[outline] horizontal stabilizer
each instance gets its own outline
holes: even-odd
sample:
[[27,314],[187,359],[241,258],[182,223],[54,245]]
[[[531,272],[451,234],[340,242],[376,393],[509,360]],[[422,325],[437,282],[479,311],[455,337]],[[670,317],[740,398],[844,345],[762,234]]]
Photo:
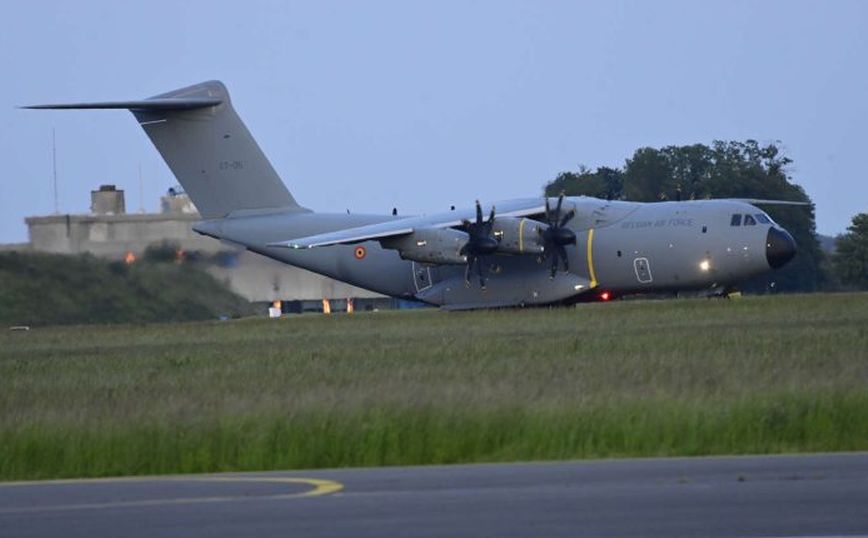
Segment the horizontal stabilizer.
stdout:
[[222,100],[218,98],[155,98],[152,99],[129,101],[82,103],[34,105],[19,107],[25,109],[122,109],[150,111],[191,110],[210,107],[221,104]]

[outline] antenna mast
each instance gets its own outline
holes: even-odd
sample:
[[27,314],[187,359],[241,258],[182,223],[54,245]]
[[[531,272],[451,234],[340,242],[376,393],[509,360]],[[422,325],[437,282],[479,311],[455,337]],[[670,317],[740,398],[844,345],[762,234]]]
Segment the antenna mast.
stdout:
[[56,129],[52,126],[52,159],[53,169],[52,182],[53,192],[54,214],[59,214],[58,186],[57,181],[57,171],[56,148]]
[[142,172],[142,168],[141,163],[138,163],[138,171],[139,193],[139,213],[145,213],[143,197],[143,187]]

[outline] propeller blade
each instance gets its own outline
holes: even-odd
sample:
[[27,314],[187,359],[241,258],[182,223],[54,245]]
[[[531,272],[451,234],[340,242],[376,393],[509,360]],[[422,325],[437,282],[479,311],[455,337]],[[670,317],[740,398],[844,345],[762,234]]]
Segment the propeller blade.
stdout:
[[483,263],[481,258],[477,260],[477,270],[479,278],[480,283],[480,287],[485,290],[485,281],[483,273]]
[[557,245],[557,252],[563,263],[564,267],[564,271],[569,271],[569,265],[567,253],[565,247],[561,245]]
[[469,287],[470,282],[469,277],[470,279],[470,274],[473,265],[476,259],[476,256],[470,255],[467,262],[465,273],[465,282]]
[[493,205],[487,221],[483,220],[482,206],[478,198],[475,203],[476,215],[476,223],[465,220],[461,220],[469,236],[468,241],[459,249],[459,254],[468,256],[467,261],[467,268],[465,276],[465,281],[469,284],[469,276],[472,269],[473,263],[482,263],[477,259],[480,255],[493,253],[497,248],[499,240],[492,237],[491,234],[496,213],[495,207]]
[[481,235],[485,237],[490,237],[492,231],[495,215],[495,209],[493,205],[488,219],[483,226]]
[[567,223],[575,217],[576,213],[575,207],[561,216],[565,191],[561,191],[554,211],[551,210],[549,199],[546,197],[546,215],[549,225],[542,233],[543,245],[543,255],[550,258],[551,262],[550,272],[552,280],[556,275],[559,265],[563,263],[564,271],[569,271],[569,261],[565,245],[570,244],[577,245],[577,239],[574,232],[566,227]]

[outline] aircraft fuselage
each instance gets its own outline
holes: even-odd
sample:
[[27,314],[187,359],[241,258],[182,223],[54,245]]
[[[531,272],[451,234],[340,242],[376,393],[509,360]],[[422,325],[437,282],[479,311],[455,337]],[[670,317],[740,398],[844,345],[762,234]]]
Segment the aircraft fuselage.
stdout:
[[551,199],[531,198],[499,202],[495,208],[466,207],[419,217],[316,213],[300,205],[284,184],[236,112],[224,83],[207,81],[144,99],[102,102],[32,105],[33,109],[129,109],[205,219],[193,228],[204,234],[241,245],[260,254],[390,296],[405,297],[451,308],[475,308],[569,302],[603,291],[616,294],[668,290],[721,289],[784,264],[796,253],[793,239],[755,206],[740,200],[718,200],[652,203],[614,202],[584,197]]
[[[267,245],[291,236],[305,236],[398,219],[391,216],[312,213],[273,213],[233,216],[201,223],[196,229],[208,235],[239,243],[260,254],[387,295],[417,299],[437,305],[472,305],[543,304],[574,300],[592,290],[605,290],[616,295],[674,290],[718,290],[768,271],[792,257],[795,248],[791,238],[762,211],[749,203],[719,200],[649,203],[621,202],[581,197],[565,199],[564,206],[578,213],[568,226],[576,234],[576,244],[568,246],[569,271],[558,271],[553,280],[542,256],[496,254],[484,258],[486,287],[464,281],[464,266],[424,264],[402,259],[396,250],[383,248],[377,240],[305,250],[279,248]],[[774,246],[776,259],[768,258]],[[789,244],[770,245],[771,240]]]

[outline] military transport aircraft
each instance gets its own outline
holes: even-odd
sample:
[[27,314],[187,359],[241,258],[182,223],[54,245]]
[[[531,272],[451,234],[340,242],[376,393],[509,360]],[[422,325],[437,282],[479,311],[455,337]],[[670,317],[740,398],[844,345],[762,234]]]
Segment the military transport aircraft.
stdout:
[[712,200],[644,203],[602,200],[588,197],[526,198],[473,206],[422,216],[373,215],[313,212],[296,202],[232,107],[228,92],[222,82],[209,81],[142,100],[29,106],[35,109],[130,109],[204,218],[193,227],[199,233],[246,247],[253,252],[386,295],[417,300],[451,309],[557,304],[626,294],[679,290],[723,291],[745,279],[784,265],[795,255],[795,240],[754,204],[789,202],[750,200]]

